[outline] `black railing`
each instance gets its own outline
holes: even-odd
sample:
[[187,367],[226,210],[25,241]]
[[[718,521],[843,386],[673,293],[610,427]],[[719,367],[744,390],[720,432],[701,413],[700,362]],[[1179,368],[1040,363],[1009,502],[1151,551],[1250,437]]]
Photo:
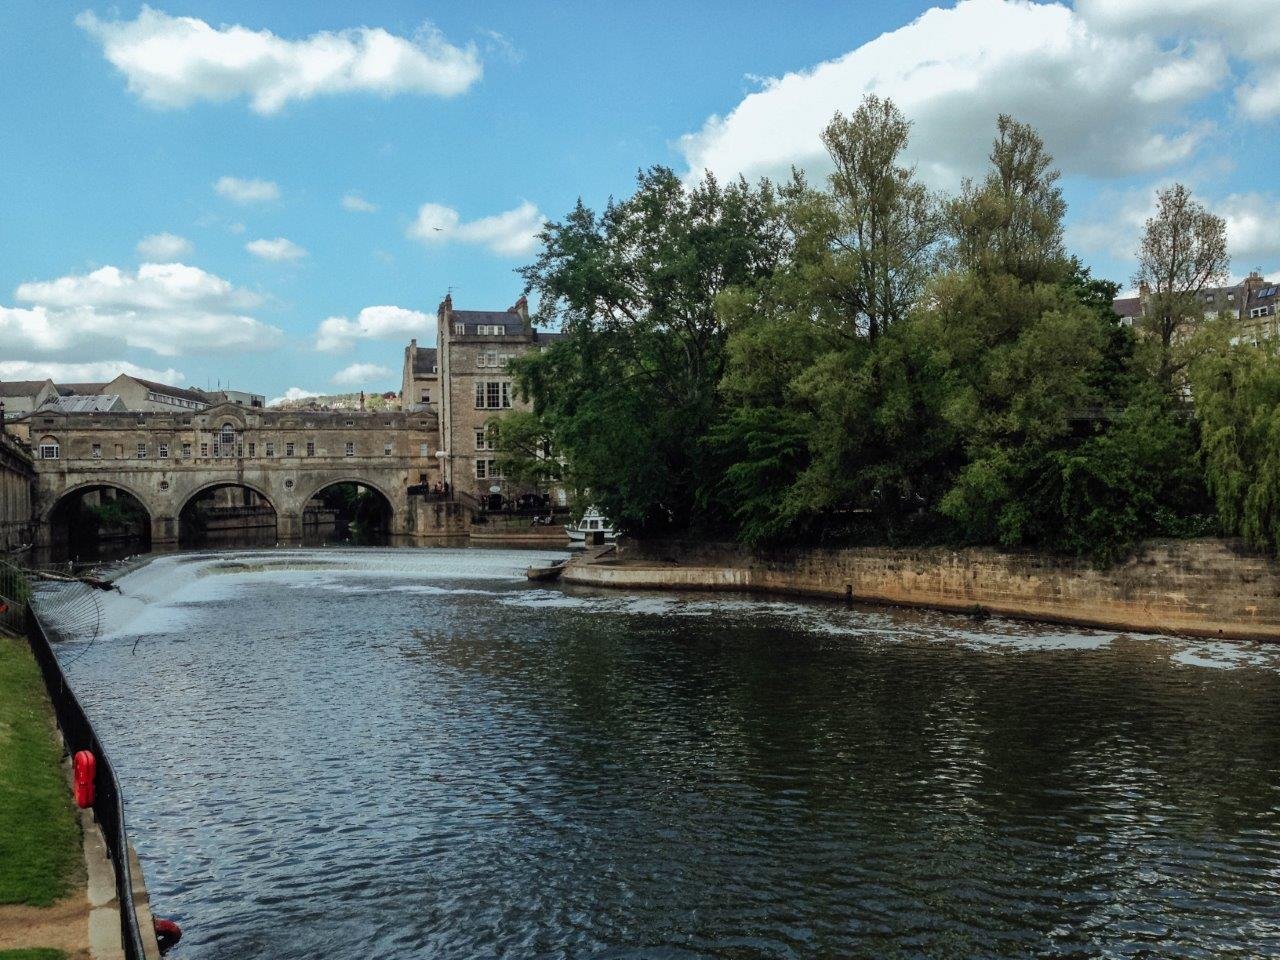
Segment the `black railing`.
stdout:
[[104,838],[114,869],[124,960],[144,960],[143,942],[134,902],[128,843],[120,786],[106,753],[88,717],[68,682],[54,653],[45,629],[34,609],[28,604],[26,608],[26,627],[29,644],[40,667],[68,752],[90,750],[97,759],[93,811]]

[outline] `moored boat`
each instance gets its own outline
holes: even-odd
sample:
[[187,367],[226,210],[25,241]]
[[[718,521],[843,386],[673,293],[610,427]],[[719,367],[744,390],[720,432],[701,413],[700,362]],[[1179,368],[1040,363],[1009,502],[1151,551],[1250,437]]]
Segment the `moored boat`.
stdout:
[[526,573],[527,578],[532,581],[549,581],[557,579],[563,571],[568,561],[568,557],[545,566],[532,565],[527,568]]
[[600,513],[596,507],[591,506],[577,523],[565,524],[565,532],[571,542],[586,543],[593,534],[601,534],[604,542],[616,542],[617,535],[612,523]]

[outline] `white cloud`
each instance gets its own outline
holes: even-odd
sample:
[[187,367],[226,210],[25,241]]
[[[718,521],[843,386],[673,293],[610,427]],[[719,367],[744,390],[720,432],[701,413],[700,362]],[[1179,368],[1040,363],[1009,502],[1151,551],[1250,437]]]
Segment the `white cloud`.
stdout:
[[309,255],[306,249],[283,237],[278,237],[273,239],[258,239],[251,241],[245,245],[245,249],[258,258],[274,262],[283,262],[296,261]]
[[349,386],[363,386],[374,380],[380,380],[384,381],[393,376],[393,371],[389,368],[375,363],[354,363],[335,373],[331,379],[334,384]]
[[70,275],[47,281],[22,283],[16,290],[15,298],[30,307],[0,307],[0,341],[13,350],[56,351],[77,350],[98,355],[120,346],[142,348],[167,357],[194,351],[264,349],[278,342],[281,331],[243,313],[260,304],[260,297],[206,271],[179,263],[143,263],[135,273],[109,265],[83,275]]
[[180,236],[166,232],[147,236],[137,243],[137,251],[143,258],[153,261],[171,261],[190,255],[193,251],[193,247],[190,241]]
[[514,209],[495,215],[463,223],[456,209],[433,203],[426,203],[421,206],[415,220],[406,231],[407,236],[429,245],[439,245],[451,242],[457,242],[482,246],[499,255],[512,256],[526,255],[535,249],[545,218],[534,204],[526,201]]
[[213,184],[215,191],[222,196],[237,203],[246,204],[279,200],[280,195],[279,185],[272,181],[259,179],[247,179],[230,176],[223,176]]
[[1229,251],[1236,269],[1246,272],[1265,263],[1280,262],[1280,198],[1255,193],[1231,195],[1213,206],[1214,211],[1225,218]]
[[354,193],[349,193],[344,195],[341,201],[342,207],[349,211],[371,213],[377,211],[378,207],[374,204],[366,200],[358,194]]
[[267,401],[267,406],[277,406],[287,401],[296,401],[323,396],[321,393],[306,390],[302,388],[294,386],[287,389],[283,395],[278,397],[273,398]]
[[173,368],[162,370],[145,367],[123,360],[107,361],[70,362],[48,361],[0,361],[0,380],[33,380],[49,378],[57,382],[108,382],[123,372],[136,377],[177,385],[186,379],[183,373]]
[[421,312],[390,305],[380,305],[363,308],[354,321],[342,316],[328,317],[319,326],[316,346],[318,350],[333,352],[344,350],[360,339],[403,339],[411,336],[426,337],[434,332],[435,317]]
[[837,109],[850,112],[866,92],[891,97],[914,123],[909,155],[927,181],[945,187],[984,168],[998,113],[1008,112],[1038,128],[1065,172],[1109,176],[1161,168],[1191,156],[1209,130],[1191,119],[1188,108],[1224,82],[1228,66],[1221,46],[1208,42],[1168,50],[1149,35],[1101,33],[1063,4],[1019,0],[963,0],[951,9],[932,8],[909,25],[885,34],[844,55],[809,69],[768,80],[724,116],[713,116],[679,143],[694,179],[706,168],[723,178],[738,174],[784,176],[794,164],[821,173],[828,168],[819,133]]
[[1276,68],[1280,54],[1280,10],[1274,0],[1128,0],[1078,0],[1077,7],[1080,16],[1094,28],[1118,36],[1139,32],[1160,38],[1204,37],[1223,46],[1248,65],[1248,76],[1235,89],[1237,101],[1244,115],[1256,121],[1280,117],[1280,71]]
[[176,17],[144,6],[134,21],[102,20],[87,10],[75,22],[101,44],[105,58],[125,75],[130,90],[148,105],[164,108],[182,108],[198,101],[223,102],[246,96],[254,112],[273,115],[291,101],[304,101],[319,96],[362,91],[387,96],[404,93],[451,96],[464,92],[483,75],[480,61],[474,46],[459,47],[449,43],[439,31],[427,25],[412,38],[399,37],[377,27],[318,32],[300,40],[286,40],[266,30],[254,30],[238,25],[214,27],[195,17]]

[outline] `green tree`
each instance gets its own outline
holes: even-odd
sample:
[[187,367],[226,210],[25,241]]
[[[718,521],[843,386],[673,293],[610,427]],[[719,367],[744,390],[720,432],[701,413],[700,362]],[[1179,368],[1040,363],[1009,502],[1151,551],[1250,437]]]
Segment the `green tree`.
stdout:
[[536,261],[522,271],[529,289],[540,294],[539,320],[560,324],[565,337],[546,352],[516,363],[516,375],[576,481],[626,530],[639,532],[684,527],[698,519],[699,493],[708,482],[703,442],[720,409],[719,385],[725,369],[725,329],[715,307],[718,295],[733,287],[748,287],[771,274],[788,248],[774,190],[766,183],[754,189],[741,180],[722,187],[712,176],[689,188],[669,169],[658,166],[639,174],[636,194],[622,201],[612,201],[599,216],[581,203],[562,221],[548,224],[542,233],[543,249]]
[[1138,252],[1139,267],[1134,283],[1147,286],[1150,292],[1139,324],[1153,338],[1158,350],[1157,376],[1171,393],[1176,389],[1175,378],[1191,361],[1190,344],[1198,341],[1193,335],[1204,323],[1205,311],[1201,295],[1206,288],[1225,282],[1230,263],[1226,242],[1225,222],[1192,198],[1189,190],[1180,183],[1157,193],[1157,214],[1147,220]]
[[1225,333],[1208,349],[1191,366],[1191,379],[1201,426],[1201,448],[1207,484],[1215,502],[1222,529],[1229,534],[1242,536],[1252,545],[1280,552],[1280,344],[1271,339],[1258,344],[1243,342],[1232,343]]

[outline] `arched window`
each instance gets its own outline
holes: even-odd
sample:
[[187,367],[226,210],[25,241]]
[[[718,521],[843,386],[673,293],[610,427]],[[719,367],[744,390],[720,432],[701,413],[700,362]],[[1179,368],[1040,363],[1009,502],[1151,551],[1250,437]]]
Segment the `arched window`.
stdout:
[[222,445],[224,450],[229,450],[235,442],[235,432],[233,424],[229,423],[224,423],[221,428],[219,439],[219,443]]
[[59,442],[55,437],[49,436],[43,436],[39,442],[39,459],[55,460],[60,458],[60,446]]

